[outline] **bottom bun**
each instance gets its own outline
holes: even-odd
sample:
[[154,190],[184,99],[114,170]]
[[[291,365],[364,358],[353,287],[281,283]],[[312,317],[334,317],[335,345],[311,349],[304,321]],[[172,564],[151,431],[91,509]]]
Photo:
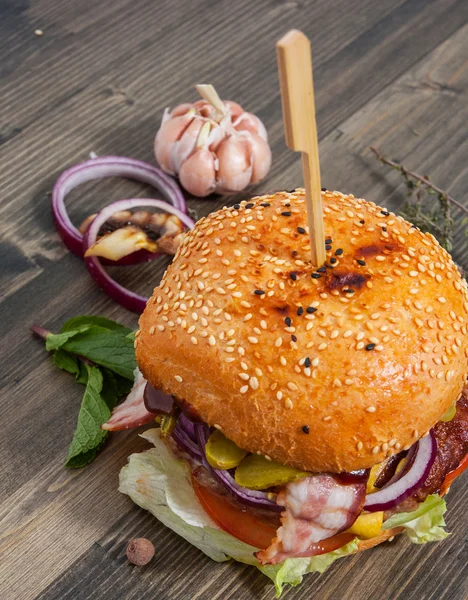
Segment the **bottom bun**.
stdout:
[[384,531],[378,536],[365,540],[360,540],[358,544],[358,549],[356,552],[367,550],[384,542],[389,540],[400,533],[405,529],[402,527],[398,527],[390,529]]

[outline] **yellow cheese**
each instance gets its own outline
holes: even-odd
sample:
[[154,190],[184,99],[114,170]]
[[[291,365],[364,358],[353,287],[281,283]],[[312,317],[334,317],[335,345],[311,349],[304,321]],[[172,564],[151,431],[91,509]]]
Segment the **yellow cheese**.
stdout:
[[378,512],[361,514],[356,520],[354,524],[347,531],[365,539],[369,539],[378,536],[381,532],[383,520],[383,510]]

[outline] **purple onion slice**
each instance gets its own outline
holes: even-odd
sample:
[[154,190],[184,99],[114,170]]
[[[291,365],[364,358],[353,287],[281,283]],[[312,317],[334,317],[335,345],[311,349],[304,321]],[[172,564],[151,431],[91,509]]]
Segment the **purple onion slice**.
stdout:
[[429,434],[419,440],[416,445],[410,468],[399,478],[395,481],[391,482],[378,491],[367,496],[364,505],[364,509],[369,512],[384,511],[392,508],[400,503],[407,498],[424,483],[434,462],[437,451],[437,443],[435,437],[431,431]]

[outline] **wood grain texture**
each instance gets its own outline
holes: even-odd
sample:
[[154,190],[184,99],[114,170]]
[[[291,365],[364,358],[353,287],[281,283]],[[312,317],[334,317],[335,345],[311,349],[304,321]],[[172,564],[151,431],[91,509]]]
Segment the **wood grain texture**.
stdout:
[[[301,27],[313,40],[315,84],[323,185],[360,195],[395,209],[405,196],[397,175],[381,166],[367,149],[371,143],[420,172],[428,174],[459,201],[468,201],[468,5],[465,0],[392,0],[238,1],[94,0],[19,0],[0,4],[0,184],[1,272],[0,325],[2,416],[0,439],[0,596],[1,600],[122,598],[265,600],[275,597],[270,583],[254,569],[237,564],[215,564],[117,492],[117,476],[128,455],[147,446],[134,432],[115,434],[95,463],[81,471],[67,471],[62,466],[76,419],[81,392],[67,374],[56,371],[40,342],[31,339],[26,327],[34,321],[55,329],[69,316],[89,312],[119,319],[133,327],[137,318],[109,301],[86,275],[82,263],[64,249],[53,229],[49,208],[51,187],[60,171],[94,151],[100,154],[124,154],[152,162],[152,140],[164,107],[194,97],[193,84],[211,80],[224,97],[236,99],[263,118],[269,131],[274,157],[272,173],[254,192],[294,188],[301,180],[301,163],[284,145],[274,43],[290,27]],[[416,547],[401,539],[335,565],[322,576],[310,575],[301,587],[284,593],[285,598],[325,600],[464,600],[468,598],[466,480],[457,481],[448,497],[448,526],[455,534],[441,544]],[[118,180],[84,185],[67,202],[76,222],[108,201],[149,192],[132,183]],[[149,292],[159,280],[168,260],[162,259],[141,268],[118,270],[119,279],[142,292]],[[125,541],[136,536],[151,537],[157,548],[156,560],[142,570],[129,567],[124,556]],[[235,198],[218,198],[189,202],[199,216]],[[460,235],[454,247],[454,258],[467,268],[466,239]],[[34,35],[36,27],[44,31],[42,38]]]

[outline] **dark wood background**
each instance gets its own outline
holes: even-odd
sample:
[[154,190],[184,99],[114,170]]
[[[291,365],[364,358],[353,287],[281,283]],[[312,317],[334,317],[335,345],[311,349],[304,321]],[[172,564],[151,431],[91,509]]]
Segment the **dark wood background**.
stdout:
[[[117,492],[117,476],[128,455],[147,446],[134,432],[116,434],[94,464],[80,471],[65,470],[62,465],[74,429],[81,391],[68,375],[55,369],[39,341],[31,338],[27,328],[33,321],[55,330],[66,318],[83,313],[101,314],[136,326],[136,317],[115,305],[91,282],[81,262],[66,250],[55,233],[50,212],[50,191],[61,170],[88,157],[89,153],[126,155],[153,162],[152,143],[164,107],[195,98],[194,83],[213,82],[224,98],[236,99],[265,120],[274,154],[272,174],[254,192],[293,188],[301,183],[300,162],[284,145],[274,43],[290,27],[302,28],[313,40],[317,110],[323,184],[397,209],[405,194],[397,174],[381,166],[367,149],[371,143],[423,173],[464,203],[468,193],[468,4],[467,0],[99,0],[0,0],[0,139],[1,323],[0,546],[0,599],[5,600],[39,598],[43,600],[127,599],[210,600],[273,599],[273,587],[255,569],[235,564],[215,564]],[[402,539],[334,565],[324,576],[309,575],[301,587],[285,592],[284,598],[328,600],[468,599],[467,558],[467,480],[456,482],[449,496],[448,526],[454,535],[442,543],[417,547]],[[77,221],[111,200],[147,193],[141,186],[118,180],[83,186],[69,197],[70,212]],[[119,279],[140,292],[148,292],[158,281],[168,261],[160,260],[147,267],[118,270]],[[156,545],[156,559],[145,569],[131,568],[124,557],[125,542],[135,536],[148,536]],[[189,203],[200,216],[233,199],[217,198]],[[460,231],[454,249],[455,260],[468,267],[465,239]]]

